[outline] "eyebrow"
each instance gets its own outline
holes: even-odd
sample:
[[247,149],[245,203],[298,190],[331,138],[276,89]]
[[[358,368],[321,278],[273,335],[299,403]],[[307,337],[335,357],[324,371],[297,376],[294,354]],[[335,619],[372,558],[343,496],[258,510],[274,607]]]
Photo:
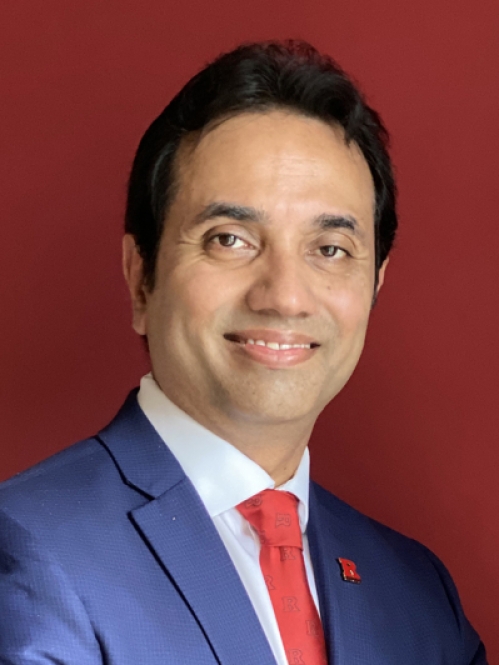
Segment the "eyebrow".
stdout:
[[[194,222],[195,226],[216,218],[223,217],[243,222],[262,223],[268,221],[268,217],[264,212],[253,207],[227,202],[220,201],[211,203],[204,207],[201,212],[196,215]],[[318,227],[322,230],[339,229],[339,228],[348,230],[357,236],[362,237],[363,234],[356,219],[349,215],[339,215],[324,213],[313,219],[313,225]]]
[[314,219],[314,224],[325,230],[340,228],[350,230],[355,235],[360,237],[364,236],[357,221],[355,218],[349,215],[337,215],[325,213]]
[[202,211],[195,217],[195,224],[201,224],[212,219],[223,217],[232,219],[236,221],[249,222],[263,222],[267,220],[266,215],[261,211],[253,207],[225,202],[213,202],[204,207]]

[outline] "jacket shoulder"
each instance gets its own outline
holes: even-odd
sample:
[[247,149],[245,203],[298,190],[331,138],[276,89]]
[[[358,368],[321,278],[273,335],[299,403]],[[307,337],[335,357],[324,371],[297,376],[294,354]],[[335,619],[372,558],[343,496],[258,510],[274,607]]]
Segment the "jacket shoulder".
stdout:
[[13,516],[50,514],[56,512],[58,506],[68,509],[68,503],[76,502],[86,495],[92,494],[97,486],[109,481],[117,472],[108,453],[95,436],[70,446],[0,484],[0,509],[12,514]]

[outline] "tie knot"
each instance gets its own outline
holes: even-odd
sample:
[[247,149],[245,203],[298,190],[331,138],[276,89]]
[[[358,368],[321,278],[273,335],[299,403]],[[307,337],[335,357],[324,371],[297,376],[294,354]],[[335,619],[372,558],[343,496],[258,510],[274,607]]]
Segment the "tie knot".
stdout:
[[238,505],[237,509],[256,531],[262,545],[275,546],[302,547],[302,537],[298,515],[298,500],[292,493],[276,490],[265,490]]

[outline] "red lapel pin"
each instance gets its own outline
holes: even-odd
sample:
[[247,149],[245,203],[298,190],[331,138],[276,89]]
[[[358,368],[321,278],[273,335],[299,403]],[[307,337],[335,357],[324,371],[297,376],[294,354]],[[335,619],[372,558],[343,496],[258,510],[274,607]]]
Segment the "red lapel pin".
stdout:
[[361,583],[361,577],[356,569],[356,565],[353,561],[343,558],[338,558],[337,560],[340,566],[341,570],[342,579],[349,582],[356,583]]

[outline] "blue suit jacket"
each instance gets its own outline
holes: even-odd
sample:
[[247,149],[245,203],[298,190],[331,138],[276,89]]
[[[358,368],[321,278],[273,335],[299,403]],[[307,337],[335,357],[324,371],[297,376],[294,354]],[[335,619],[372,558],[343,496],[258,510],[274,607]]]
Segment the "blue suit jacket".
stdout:
[[[174,458],[140,410],[133,392],[114,421],[95,437],[75,445],[0,486],[0,664],[5,665],[38,664],[89,665],[276,665],[273,656],[242,583],[197,493]],[[463,614],[454,585],[442,564],[424,547],[366,517],[312,483],[308,533],[330,663],[338,665],[480,665],[486,663],[483,646]],[[358,585],[343,581],[336,558],[353,559],[363,580]]]

